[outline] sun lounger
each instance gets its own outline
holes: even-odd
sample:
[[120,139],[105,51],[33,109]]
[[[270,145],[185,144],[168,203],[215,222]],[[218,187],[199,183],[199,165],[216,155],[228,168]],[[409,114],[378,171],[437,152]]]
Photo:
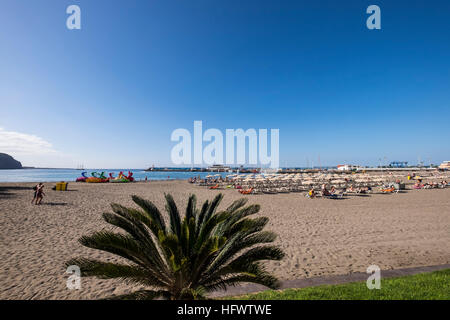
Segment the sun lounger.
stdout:
[[385,187],[383,190],[383,187],[380,191],[383,193],[391,193],[398,192],[398,190],[397,190],[393,187],[389,188],[386,189]]
[[253,192],[253,188],[249,188],[249,189],[244,190],[240,190],[238,191],[242,194],[251,194]]
[[332,193],[334,194],[322,195],[323,198],[334,199],[343,198],[344,194],[345,193],[338,193],[340,194]]

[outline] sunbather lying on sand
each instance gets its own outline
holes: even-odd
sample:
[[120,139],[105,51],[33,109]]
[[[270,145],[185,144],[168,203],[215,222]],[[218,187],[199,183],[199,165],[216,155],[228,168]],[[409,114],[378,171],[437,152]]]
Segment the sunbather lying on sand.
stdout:
[[246,190],[240,190],[238,191],[242,194],[251,194],[253,192],[253,188],[250,188]]
[[392,186],[388,188],[381,188],[381,192],[386,193],[391,193],[395,191],[395,188]]
[[425,186],[422,184],[418,181],[419,182],[416,182],[413,186],[414,189],[421,189]]
[[369,192],[373,189],[370,187],[362,187],[358,189],[357,192],[358,193],[364,194]]
[[440,187],[440,183],[434,182],[429,182],[431,183],[426,183],[424,187],[424,188],[429,189],[438,188]]

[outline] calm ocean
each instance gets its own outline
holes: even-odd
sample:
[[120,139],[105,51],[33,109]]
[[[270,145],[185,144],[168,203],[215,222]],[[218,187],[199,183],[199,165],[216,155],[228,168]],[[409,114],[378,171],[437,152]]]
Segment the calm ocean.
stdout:
[[[81,172],[85,171],[89,177],[93,171],[101,173],[103,171],[105,172],[105,176],[109,176],[110,171],[116,177],[121,170],[126,176],[129,170],[133,172],[133,176],[137,181],[142,180],[146,177],[150,180],[170,180],[181,179],[185,180],[191,177],[197,176],[204,177],[210,174],[216,174],[218,173],[198,172],[146,172],[141,169],[93,169],[87,170],[65,169],[21,169],[19,170],[0,170],[0,182],[46,182],[69,181],[74,181],[81,176]],[[230,173],[220,173],[224,176],[228,175]]]

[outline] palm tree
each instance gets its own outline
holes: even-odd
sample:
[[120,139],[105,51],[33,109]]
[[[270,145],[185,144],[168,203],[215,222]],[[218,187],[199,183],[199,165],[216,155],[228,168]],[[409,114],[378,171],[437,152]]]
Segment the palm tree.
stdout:
[[244,282],[256,283],[275,289],[279,287],[279,280],[267,272],[261,263],[262,260],[281,260],[285,254],[276,246],[260,245],[273,242],[277,236],[273,232],[262,231],[268,221],[267,217],[248,218],[261,210],[259,205],[246,205],[247,199],[241,199],[234,202],[224,211],[216,212],[223,197],[220,193],[211,202],[205,201],[200,210],[196,208],[196,195],[189,196],[184,218],[182,219],[172,196],[166,193],[166,210],[170,219],[168,225],[157,207],[151,202],[132,195],[132,199],[141,209],[127,208],[117,204],[111,204],[113,213],[104,213],[103,217],[106,222],[124,230],[125,234],[106,231],[100,231],[88,236],[81,237],[79,241],[84,246],[112,253],[130,261],[126,264],[106,262],[82,258],[76,258],[66,262],[66,266],[75,265],[80,267],[83,276],[94,276],[104,279],[120,279],[128,282],[144,285],[146,289],[123,295],[111,297],[113,299],[152,299],[156,298],[177,299],[203,299],[206,293]]

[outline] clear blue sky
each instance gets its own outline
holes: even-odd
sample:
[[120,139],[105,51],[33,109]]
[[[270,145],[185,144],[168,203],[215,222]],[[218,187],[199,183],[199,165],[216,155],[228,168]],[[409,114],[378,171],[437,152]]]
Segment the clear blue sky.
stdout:
[[[305,166],[308,160],[316,165],[320,155],[321,165],[334,165],[346,162],[375,166],[380,161],[405,160],[415,164],[419,157],[426,162],[439,163],[450,158],[450,1],[367,1],[363,0],[295,1],[228,0],[218,1],[164,1],[48,0],[44,1],[2,0],[0,7],[0,127],[1,146],[27,165],[71,167],[81,163],[88,167],[139,167],[171,165],[170,152],[175,143],[170,141],[170,133],[177,128],[192,129],[194,120],[202,120],[205,128],[276,128],[280,129],[280,166]],[[82,13],[82,30],[66,29],[66,7],[72,4],[80,5]],[[367,30],[365,9],[373,3],[381,7],[381,30]],[[13,145],[37,141],[38,148]]]

